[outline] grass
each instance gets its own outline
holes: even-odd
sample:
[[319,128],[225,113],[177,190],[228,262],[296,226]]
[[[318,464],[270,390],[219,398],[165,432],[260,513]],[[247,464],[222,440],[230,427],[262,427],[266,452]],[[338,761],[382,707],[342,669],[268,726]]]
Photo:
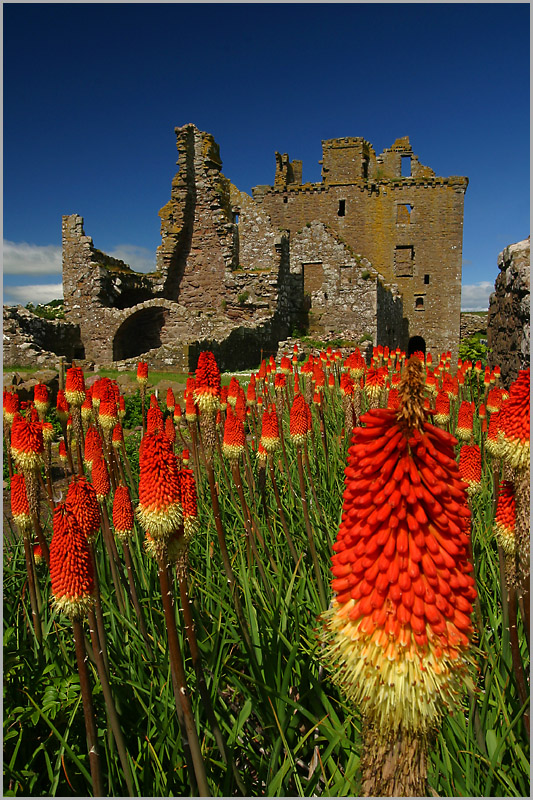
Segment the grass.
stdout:
[[[285,516],[300,559],[297,569],[290,555],[268,474],[262,503],[261,479],[256,462],[252,468],[254,483],[243,481],[246,500],[266,547],[260,549],[262,568],[268,582],[268,592],[257,564],[249,556],[243,516],[227,465],[215,452],[214,463],[221,513],[238,592],[252,646],[246,647],[221,559],[209,489],[202,466],[198,486],[199,529],[189,549],[189,591],[205,680],[217,721],[248,796],[360,796],[361,721],[357,710],[349,706],[321,668],[317,629],[321,605],[302,516],[296,452],[288,434],[288,410],[283,415],[288,471],[276,456],[275,469]],[[4,554],[4,796],[78,796],[91,794],[90,773],[70,623],[51,609],[50,582],[44,567],[37,568],[42,600],[43,647],[39,646],[32,631],[23,546],[18,540]],[[481,493],[474,499],[472,542],[482,618],[478,641],[478,691],[471,697],[465,696],[458,713],[446,717],[429,750],[429,783],[433,794],[444,796],[529,796],[529,743],[516,685],[502,605],[498,554],[492,531],[492,464],[485,460]],[[166,631],[155,561],[144,552],[142,531],[137,526],[131,546],[139,597],[153,651],[150,657],[129,600],[124,614],[119,614],[108,560],[100,537],[96,553],[111,668],[111,685],[127,747],[137,796],[190,796],[190,786],[168,663]],[[306,478],[310,520],[323,579],[329,591],[331,546],[340,520],[348,439],[342,433],[344,418],[339,394],[335,391],[324,406],[328,458],[322,448],[318,418],[313,410],[315,446],[309,445],[311,474],[319,503],[314,502],[308,474]],[[190,655],[178,601],[174,610],[195,720],[212,795],[238,795],[232,770],[221,758]],[[122,768],[106,722],[106,709],[96,669],[89,661],[106,794],[117,797],[126,793]],[[136,476],[140,434],[132,431],[127,440]],[[519,620],[520,655],[527,670],[529,664],[526,638]],[[136,481],[130,488],[134,504],[138,493]],[[50,537],[50,513],[43,521]]]

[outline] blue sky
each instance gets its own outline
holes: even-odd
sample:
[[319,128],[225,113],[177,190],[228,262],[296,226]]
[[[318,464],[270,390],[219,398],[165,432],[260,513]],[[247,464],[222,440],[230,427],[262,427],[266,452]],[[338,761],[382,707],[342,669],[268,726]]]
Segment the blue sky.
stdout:
[[401,136],[409,135],[416,156],[440,176],[465,175],[471,180],[465,198],[463,257],[463,308],[486,308],[496,278],[498,252],[530,234],[530,100],[529,75],[530,8],[528,3],[364,4],[176,4],[46,4],[4,3],[4,302],[44,302],[61,295],[61,215],[79,212],[95,246],[145,271],[152,268],[160,238],[158,210],[168,201],[177,158],[174,127],[191,122],[213,134],[220,147],[224,174],[241,190],[273,182],[276,150],[303,161],[303,181],[320,181],[321,139],[363,135],[379,153]]

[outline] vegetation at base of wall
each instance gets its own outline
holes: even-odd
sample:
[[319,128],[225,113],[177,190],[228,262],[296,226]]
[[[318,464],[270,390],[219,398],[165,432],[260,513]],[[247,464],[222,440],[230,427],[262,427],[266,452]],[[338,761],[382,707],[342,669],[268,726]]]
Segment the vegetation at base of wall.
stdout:
[[40,304],[35,305],[30,302],[26,304],[25,308],[32,313],[39,317],[50,320],[61,319],[65,319],[64,308],[64,299],[55,299],[45,304]]
[[250,296],[248,291],[245,291],[240,294],[239,294],[237,298],[240,305],[244,305]]
[[364,343],[365,342],[372,342],[373,340],[373,336],[369,333],[364,333],[360,338],[358,342],[359,345]]
[[371,274],[369,270],[366,269],[361,272],[361,278],[364,280],[368,280],[371,276]]
[[463,340],[459,346],[459,357],[463,360],[469,360],[474,363],[479,360],[482,364],[483,368],[486,366],[489,352],[486,343],[486,333],[479,332],[472,336]]

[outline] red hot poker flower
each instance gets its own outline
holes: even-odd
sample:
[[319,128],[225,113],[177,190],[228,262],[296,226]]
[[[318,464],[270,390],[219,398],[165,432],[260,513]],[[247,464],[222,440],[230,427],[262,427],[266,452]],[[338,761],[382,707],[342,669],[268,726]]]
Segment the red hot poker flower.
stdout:
[[221,388],[221,381],[220,372],[215,357],[211,351],[204,351],[199,355],[196,373],[196,384],[194,392],[194,396],[197,404],[201,412],[216,412],[219,407]]
[[500,437],[502,444],[502,456],[512,469],[521,470],[529,469],[530,457],[530,369],[519,371],[518,379],[510,385],[509,397],[502,406],[500,414]]
[[128,488],[123,485],[119,485],[114,493],[112,516],[115,533],[120,540],[125,541],[133,536],[134,528],[134,514]]
[[13,420],[11,435],[11,451],[17,465],[23,472],[30,472],[39,469],[42,462],[42,455],[44,451],[44,446],[42,426],[39,421],[32,422],[23,418],[20,414],[16,414]]
[[11,495],[11,511],[14,519],[19,528],[22,533],[27,532],[31,529],[31,518],[24,475],[20,474],[13,474],[11,481],[10,493]]
[[69,414],[68,404],[65,395],[64,391],[60,389],[58,391],[56,403],[56,411],[61,423],[65,424]]
[[112,446],[115,448],[119,448],[124,440],[123,434],[123,430],[121,424],[117,422],[113,428],[112,437]]
[[142,386],[146,386],[148,382],[148,363],[140,361],[138,362],[136,379],[138,383]]
[[232,408],[236,408],[235,407],[239,393],[240,385],[238,379],[232,375],[228,389],[227,396],[227,402]]
[[244,450],[245,442],[245,435],[243,422],[232,410],[230,405],[228,405],[224,429],[224,434],[222,446],[222,451],[225,457],[232,461],[237,461]]
[[193,471],[187,468],[183,468],[179,473],[180,477],[181,505],[182,504],[184,524],[184,544],[187,545],[198,529],[197,497],[196,484]]
[[95,489],[87,480],[84,476],[74,476],[69,485],[65,504],[70,512],[73,514],[82,532],[85,536],[88,542],[93,542],[100,527],[100,512]]
[[154,433],[157,431],[163,431],[164,427],[163,416],[162,412],[157,404],[153,405],[151,404],[147,412],[146,419],[146,427],[147,433]]
[[99,423],[104,430],[109,430],[113,428],[118,421],[116,400],[112,399],[107,399],[105,400],[101,400],[99,406],[98,415]]
[[494,530],[497,541],[507,555],[514,555],[516,548],[515,528],[516,522],[516,509],[514,485],[511,481],[504,480],[500,483],[494,525]]
[[47,386],[41,383],[39,383],[34,386],[34,404],[41,420],[45,417],[50,405],[49,394]]
[[168,438],[158,431],[143,437],[139,458],[140,475],[139,486],[139,503],[136,513],[145,530],[149,530],[153,539],[164,543],[177,528],[182,520],[180,489],[177,461]]
[[327,637],[325,657],[335,680],[382,733],[400,728],[423,733],[434,726],[443,713],[451,707],[465,684],[472,685],[469,674],[472,601],[476,597],[467,533],[469,516],[464,487],[454,457],[455,438],[425,421],[422,406],[424,380],[422,364],[413,358],[406,366],[407,381],[400,384],[401,410],[375,409],[360,417],[365,428],[355,428],[346,471],[343,514],[333,557],[333,605],[324,617]]
[[443,391],[439,391],[436,397],[434,419],[440,426],[446,424],[450,418],[450,402],[448,394]]
[[65,397],[70,406],[81,406],[85,398],[85,385],[83,371],[81,368],[76,367],[67,368],[65,383]]
[[164,429],[165,434],[171,443],[174,444],[176,437],[176,433],[172,417],[170,416],[165,418]]
[[93,462],[91,476],[97,499],[99,502],[103,502],[110,492],[110,481],[105,460],[101,458]]
[[464,481],[468,486],[467,493],[471,496],[479,492],[481,488],[481,474],[482,470],[481,455],[480,449],[478,445],[465,445],[461,447],[459,458],[459,471]]
[[72,512],[64,502],[56,507],[53,518],[53,534],[50,546],[50,568],[51,586],[54,597],[53,603],[57,610],[73,619],[82,619],[94,605],[94,576],[88,542]]
[[167,390],[166,400],[167,410],[172,414],[176,405],[174,392],[170,386]]
[[473,430],[473,420],[474,410],[470,402],[464,400],[459,407],[456,430],[456,434],[458,438],[464,441],[468,441],[472,438]]
[[84,464],[91,470],[93,462],[103,456],[103,448],[99,432],[92,424],[87,429],[84,446]]
[[298,394],[294,399],[290,412],[290,435],[294,443],[297,447],[301,447],[305,442],[307,435],[310,430],[309,423],[310,410],[303,396]]
[[274,453],[280,445],[280,440],[278,419],[275,405],[272,404],[269,409],[264,411],[262,419],[262,429],[260,441],[264,449],[268,453]]
[[19,411],[20,402],[18,394],[10,392],[4,390],[3,399],[3,415],[4,419],[8,424],[12,424],[15,414]]

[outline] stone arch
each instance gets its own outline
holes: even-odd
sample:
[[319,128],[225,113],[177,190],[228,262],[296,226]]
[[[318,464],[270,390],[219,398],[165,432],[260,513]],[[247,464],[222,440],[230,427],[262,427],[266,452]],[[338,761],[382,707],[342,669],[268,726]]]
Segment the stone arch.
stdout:
[[117,330],[113,339],[113,360],[117,361],[135,357],[162,345],[161,336],[161,331],[165,326],[169,312],[167,308],[159,305],[141,308],[135,311],[124,320]]
[[426,343],[424,338],[418,335],[410,337],[408,344],[408,358],[414,353],[420,351],[426,354]]

